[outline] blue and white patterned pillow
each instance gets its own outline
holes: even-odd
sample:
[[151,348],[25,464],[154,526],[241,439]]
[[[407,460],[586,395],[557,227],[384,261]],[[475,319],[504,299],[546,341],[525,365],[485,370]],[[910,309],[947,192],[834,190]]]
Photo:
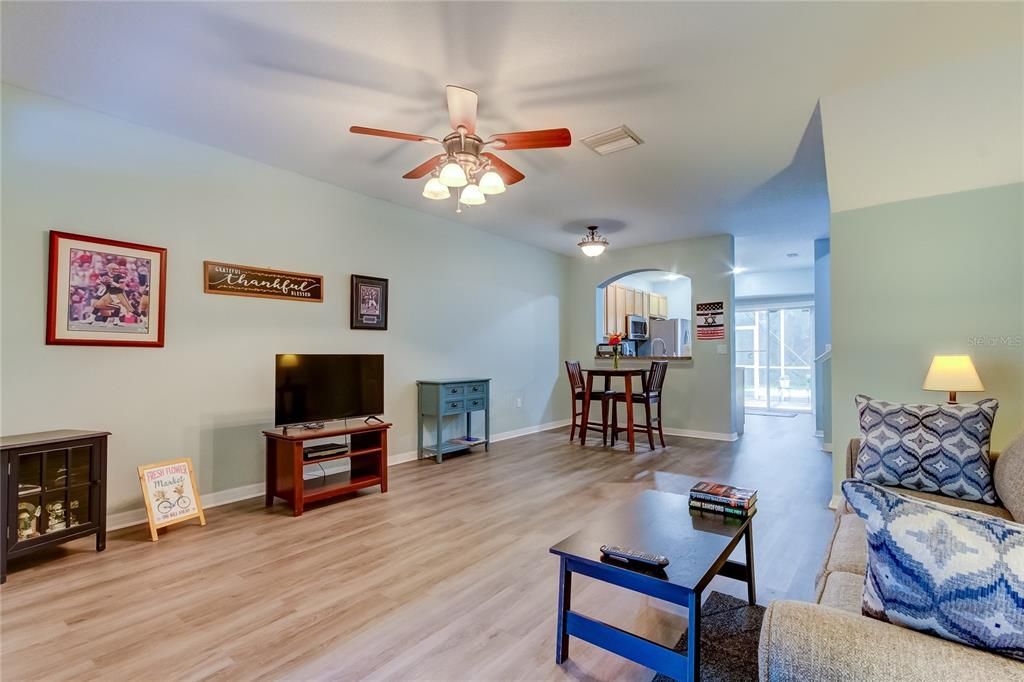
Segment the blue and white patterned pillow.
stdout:
[[963,510],[897,494],[879,486],[849,478],[841,485],[848,503],[865,522],[868,542],[868,558],[862,608],[864,615],[1024,661],[1024,526],[985,514]]
[[872,399],[859,394],[855,399],[859,413],[862,440],[855,473],[863,480],[874,483],[942,494],[961,499],[996,504],[997,496],[992,480],[989,456],[990,434],[998,406],[997,399],[984,399],[975,404],[901,404]]

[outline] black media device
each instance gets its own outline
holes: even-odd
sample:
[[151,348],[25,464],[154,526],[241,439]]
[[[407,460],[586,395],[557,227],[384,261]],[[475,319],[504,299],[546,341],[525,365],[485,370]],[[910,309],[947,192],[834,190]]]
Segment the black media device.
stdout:
[[275,425],[282,426],[316,424],[329,421],[378,415],[384,412],[384,355],[278,354],[276,358],[275,383]]
[[618,546],[601,545],[600,550],[604,556],[625,563],[634,562],[662,568],[669,564],[669,559],[662,555],[632,550]]

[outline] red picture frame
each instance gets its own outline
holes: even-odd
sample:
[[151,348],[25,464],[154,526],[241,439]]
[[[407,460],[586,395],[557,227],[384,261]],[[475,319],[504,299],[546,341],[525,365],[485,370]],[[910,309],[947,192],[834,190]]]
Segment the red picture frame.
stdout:
[[46,326],[46,344],[51,345],[146,347],[164,347],[167,249],[160,247],[52,230],[49,241],[49,263]]

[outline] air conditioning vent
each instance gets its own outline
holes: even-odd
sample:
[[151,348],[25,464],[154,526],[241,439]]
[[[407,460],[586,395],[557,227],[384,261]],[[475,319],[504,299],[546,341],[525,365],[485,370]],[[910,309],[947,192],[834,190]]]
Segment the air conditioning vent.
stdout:
[[627,127],[623,125],[604,131],[600,132],[582,139],[582,143],[599,155],[604,156],[643,144],[643,140]]

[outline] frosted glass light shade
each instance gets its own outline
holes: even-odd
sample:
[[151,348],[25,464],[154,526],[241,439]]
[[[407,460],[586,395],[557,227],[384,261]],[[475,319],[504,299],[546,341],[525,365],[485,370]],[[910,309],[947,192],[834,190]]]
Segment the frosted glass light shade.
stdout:
[[459,164],[454,162],[448,162],[441,170],[439,177],[439,181],[443,184],[449,187],[462,187],[468,184],[468,180],[465,172]]
[[925,390],[950,391],[983,391],[984,387],[969,355],[935,355],[932,361],[922,387]]
[[506,187],[502,179],[498,173],[491,169],[483,174],[479,182],[479,187],[482,192],[487,195],[493,195],[502,193],[506,191]]
[[476,184],[469,184],[462,190],[460,200],[464,204],[472,206],[484,204],[487,201],[484,195]]
[[449,199],[450,195],[449,188],[445,185],[436,177],[431,177],[425,185],[422,195],[428,199],[437,200]]

